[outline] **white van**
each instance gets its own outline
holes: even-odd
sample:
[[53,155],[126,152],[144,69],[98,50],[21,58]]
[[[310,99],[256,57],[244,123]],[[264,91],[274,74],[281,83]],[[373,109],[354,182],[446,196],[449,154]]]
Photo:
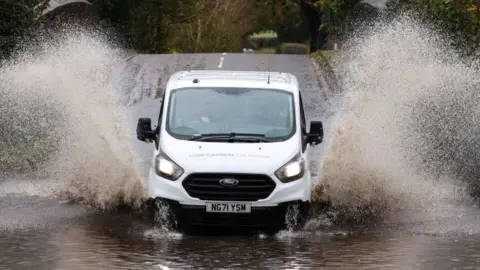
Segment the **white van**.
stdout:
[[312,121],[308,132],[298,81],[294,75],[286,73],[249,71],[204,70],[200,71],[183,71],[173,74],[167,83],[161,103],[158,124],[152,129],[150,118],[139,118],[137,128],[137,139],[154,144],[151,169],[145,183],[149,198],[156,203],[156,207],[167,207],[169,216],[181,231],[200,226],[223,226],[246,227],[269,231],[277,231],[286,227],[286,212],[292,209],[298,226],[302,226],[308,215],[313,185],[309,165],[309,151],[311,146],[321,143],[323,139],[323,126],[321,121]]

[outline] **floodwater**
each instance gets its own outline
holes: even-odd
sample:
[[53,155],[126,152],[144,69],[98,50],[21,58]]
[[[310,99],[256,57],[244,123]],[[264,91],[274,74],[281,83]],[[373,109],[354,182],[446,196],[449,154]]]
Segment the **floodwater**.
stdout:
[[222,235],[212,236],[208,235],[188,236],[152,228],[151,225],[128,214],[90,214],[78,219],[70,225],[56,225],[48,229],[22,229],[1,232],[0,243],[1,250],[0,263],[3,269],[330,269],[334,268],[355,269],[480,269],[480,235],[437,235],[374,231],[367,233],[340,231],[306,231],[299,233],[281,232],[275,236],[251,235],[229,236]]
[[[239,54],[141,55],[129,59],[123,64],[114,63],[118,55],[110,46],[87,35],[73,35],[54,52],[26,57],[0,70],[2,83],[9,91],[3,93],[18,104],[3,110],[19,118],[28,114],[29,123],[36,122],[39,113],[30,106],[48,99],[70,124],[60,140],[63,151],[39,175],[5,175],[0,178],[0,269],[337,269],[480,269],[480,210],[463,189],[462,180],[472,176],[450,173],[467,164],[461,160],[449,167],[441,157],[450,150],[467,149],[475,135],[477,110],[470,106],[458,106],[477,100],[471,89],[478,89],[478,69],[447,61],[443,62],[436,53],[449,55],[437,47],[430,34],[411,21],[403,19],[376,32],[354,46],[343,70],[344,96],[339,98],[326,77],[314,67],[308,56]],[[335,206],[331,212],[316,216],[299,232],[282,231],[272,236],[260,234],[235,235],[231,230],[218,235],[185,235],[164,229],[133,210],[111,210],[121,204],[134,204],[142,196],[137,184],[150,165],[150,145],[135,141],[134,130],[137,117],[155,117],[158,113],[158,94],[171,72],[188,68],[199,69],[262,70],[291,72],[297,76],[304,98],[307,120],[324,120],[326,141],[314,151],[313,170],[327,186],[326,193]],[[432,141],[445,139],[444,134],[432,140],[428,132],[411,124],[412,119],[424,125],[439,120],[421,101],[426,99],[455,113],[467,122],[459,122],[457,118],[441,118],[445,130],[454,127],[465,134],[465,140],[432,153]],[[111,84],[107,83],[113,65],[115,76],[113,85],[123,106],[119,108],[112,101]],[[457,103],[444,106],[453,89]],[[425,106],[427,112],[412,109],[410,104]]]

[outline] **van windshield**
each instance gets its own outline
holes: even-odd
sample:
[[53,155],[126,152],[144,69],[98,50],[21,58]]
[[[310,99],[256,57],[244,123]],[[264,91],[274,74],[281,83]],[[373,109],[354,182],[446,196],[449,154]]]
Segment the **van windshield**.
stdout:
[[283,90],[271,89],[237,88],[180,88],[172,91],[169,101],[166,128],[167,132],[177,138],[188,139],[194,136],[199,136],[211,134],[228,134],[232,133],[243,134],[257,134],[276,141],[289,139],[295,132],[295,121],[294,98],[292,93]]

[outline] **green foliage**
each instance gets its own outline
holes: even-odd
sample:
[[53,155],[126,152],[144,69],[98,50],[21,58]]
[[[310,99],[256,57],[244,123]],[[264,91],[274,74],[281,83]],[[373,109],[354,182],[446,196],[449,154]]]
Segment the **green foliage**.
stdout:
[[277,49],[274,47],[264,47],[258,50],[255,50],[255,53],[258,54],[276,54]]
[[277,53],[284,54],[309,54],[310,52],[310,46],[306,44],[298,43],[281,43],[279,47]]
[[29,172],[34,171],[40,167],[44,162],[48,161],[51,156],[51,146],[49,142],[41,138],[26,142],[20,145],[16,145],[14,146],[5,144],[4,142],[0,142],[0,171],[7,172]]
[[177,24],[192,18],[194,11],[194,0],[186,0],[182,1],[170,0],[96,0],[91,2],[99,16],[121,36],[127,47],[131,48],[144,53],[161,53],[169,50],[166,45],[166,40],[172,28]]
[[22,37],[31,29],[36,26],[36,19],[45,8],[48,1],[44,0],[0,0],[0,58],[5,58],[9,56],[16,47]]
[[183,52],[207,52],[240,50],[243,40],[254,28],[256,21],[255,4],[253,0],[233,0],[229,1],[213,0],[186,0],[182,1],[172,0],[95,0],[94,5],[100,16],[121,33],[127,43],[131,48],[144,53]]
[[[57,149],[57,144],[61,139],[61,135],[57,130],[62,127],[66,122],[61,112],[63,108],[58,106],[59,104],[52,100],[42,98],[38,96],[22,95],[13,91],[3,84],[0,89],[0,116],[0,139],[0,171],[18,171],[33,170],[40,166],[43,162],[47,161]],[[26,106],[30,109],[25,110]]]
[[298,3],[300,1],[290,0],[278,0],[273,2],[273,12],[275,28],[279,38],[279,42],[303,42],[309,39],[309,35],[308,30],[307,23],[302,16],[302,12]]
[[231,51],[240,51],[244,42],[247,37],[254,29],[257,23],[257,17],[255,11],[256,6],[254,0],[231,0],[227,1],[219,0],[197,0],[194,8],[195,12],[189,20],[182,23],[171,25],[172,29],[168,39],[168,47],[175,48],[181,52],[208,52]]
[[256,24],[252,30],[252,33],[257,32],[268,31],[272,29],[275,31],[279,42],[303,42],[309,39],[307,24],[302,15],[298,0],[253,0],[254,2],[256,20]]
[[323,16],[322,21],[321,28],[326,28],[329,33],[334,36],[341,36],[343,32],[344,23],[347,18],[349,14],[353,9],[361,0],[320,0],[315,3],[317,7],[323,11]]
[[258,35],[254,35],[256,36],[252,36],[248,37],[248,41],[250,46],[254,49],[266,48],[276,47],[278,43],[278,39],[277,36],[270,36]]
[[274,0],[252,0],[252,4],[254,9],[255,15],[256,13],[257,17],[256,23],[257,22],[252,30],[252,33],[257,32],[265,31],[267,29],[273,29],[275,25],[273,13],[273,4]]
[[[435,23],[444,33],[450,35],[455,46],[460,48],[473,47],[479,44],[480,14],[480,3],[476,0],[457,0],[453,1],[445,0],[411,0],[407,1],[400,1],[407,10],[414,11],[423,18]],[[360,6],[366,6],[359,0],[317,0],[316,5],[322,12],[322,23],[320,27],[327,30],[331,38],[341,38],[346,32],[348,23],[351,23],[352,18],[359,15]],[[368,11],[364,15],[375,18],[375,12]],[[353,26],[358,28],[358,22],[353,22]]]
[[480,26],[480,3],[476,0],[457,0],[453,1],[439,0],[427,1],[429,0],[411,0],[408,8],[422,14],[424,18],[432,19],[437,24],[438,28],[442,30],[453,38],[452,43],[458,47],[469,47],[477,45],[479,44],[478,33]]
[[339,89],[339,80],[337,76],[338,69],[336,71],[338,61],[341,55],[341,51],[339,50],[335,51],[331,50],[322,51],[320,50],[311,54],[312,59],[316,64],[323,74],[324,79],[327,84],[329,89],[334,90]]
[[[366,4],[358,0],[183,0],[91,0],[95,11],[106,25],[121,37],[126,47],[144,53],[239,51],[246,41],[258,48],[275,46],[276,42],[294,42],[303,43],[309,40],[317,43],[319,36],[314,36],[326,32],[330,39],[340,39],[352,27],[360,27],[351,19],[360,15],[375,18],[376,14],[370,10],[359,12]],[[480,11],[477,0],[404,0],[400,3],[408,9],[417,11],[421,14],[430,16],[447,33],[452,34],[456,46],[471,46],[479,43]],[[6,57],[20,43],[19,39],[39,24],[39,17],[49,0],[0,0],[0,56]],[[249,37],[252,33],[265,31],[271,29],[278,35],[276,39],[272,37]],[[316,28],[319,15],[321,20],[319,32],[309,31],[309,25]],[[305,5],[315,10],[306,10]],[[321,40],[324,44],[326,39],[322,36]]]
[[254,33],[250,36],[255,37],[277,37],[277,33],[275,31],[271,30],[265,30],[255,33]]

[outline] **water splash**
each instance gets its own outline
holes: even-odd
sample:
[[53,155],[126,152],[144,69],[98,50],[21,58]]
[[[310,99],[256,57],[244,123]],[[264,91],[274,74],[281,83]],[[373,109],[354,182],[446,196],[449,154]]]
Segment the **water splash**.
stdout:
[[319,179],[323,184],[319,190],[332,204],[331,219],[357,223],[368,222],[406,222],[419,215],[424,219],[440,217],[453,213],[444,206],[469,201],[463,184],[479,175],[472,170],[461,170],[471,164],[478,164],[480,151],[475,142],[480,130],[478,126],[479,112],[478,106],[480,79],[479,66],[465,61],[445,45],[444,38],[405,13],[388,22],[380,22],[367,32],[358,33],[345,44],[342,55],[335,68],[344,90],[342,107],[333,126],[334,133],[332,143],[326,156]]
[[[41,161],[32,159],[32,163],[40,168],[28,168],[47,176],[50,183],[56,182],[55,188],[50,195],[58,195],[81,201],[103,208],[115,207],[120,204],[130,204],[138,202],[143,198],[143,191],[131,149],[132,133],[125,119],[126,108],[121,106],[112,86],[111,75],[114,66],[122,63],[126,55],[99,33],[77,29],[77,31],[63,31],[58,33],[55,39],[43,40],[38,47],[31,47],[17,54],[15,58],[0,68],[2,102],[9,106],[2,106],[2,129],[13,131],[3,133],[2,137],[8,144],[6,149],[19,149],[23,152],[35,151],[31,145],[37,142],[45,142],[38,151],[42,151],[42,157],[49,156]],[[16,161],[25,159],[17,156]]]
[[150,229],[145,231],[144,233],[144,237],[149,239],[160,240],[158,239],[165,240],[171,240],[169,239],[175,240],[179,240],[183,239],[184,235],[178,232],[173,231],[169,230],[160,229],[156,228],[157,229]]

